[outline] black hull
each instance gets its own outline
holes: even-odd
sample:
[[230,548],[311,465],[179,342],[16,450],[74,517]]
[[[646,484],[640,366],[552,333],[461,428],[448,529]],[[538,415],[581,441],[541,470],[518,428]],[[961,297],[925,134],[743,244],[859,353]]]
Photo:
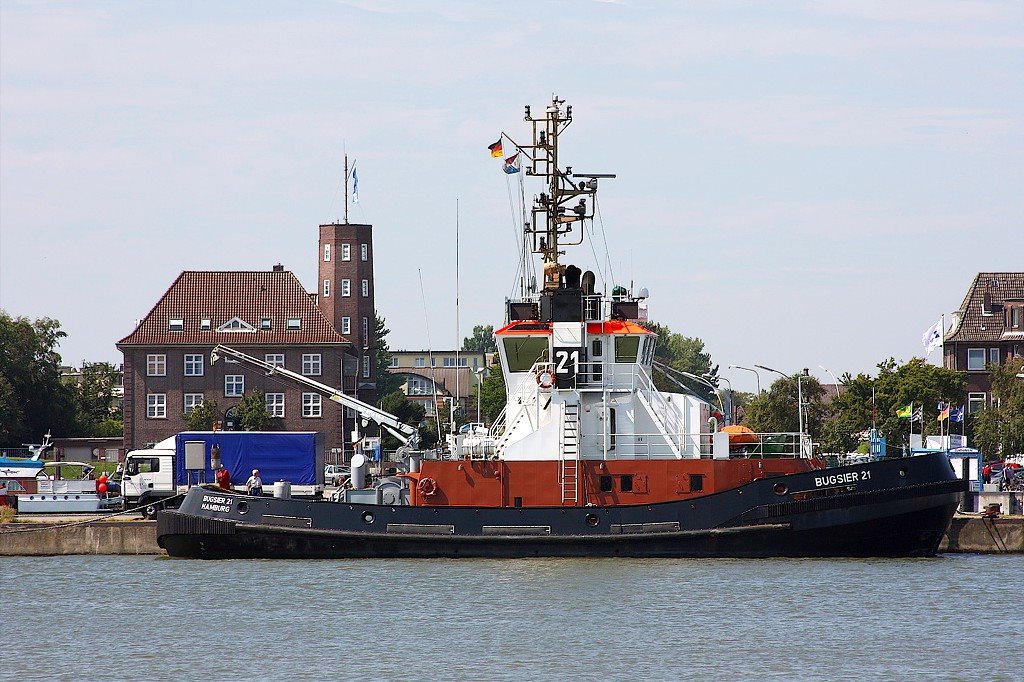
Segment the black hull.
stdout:
[[[966,486],[955,478],[946,456],[939,454],[767,479],[695,500],[646,506],[562,508],[460,508],[402,507],[265,499],[255,500],[198,489],[192,490],[179,511],[160,512],[157,542],[173,557],[218,559],[239,558],[383,558],[488,557],[492,558],[543,557],[913,557],[934,555]],[[814,488],[815,476],[867,472],[871,480],[838,488]]]

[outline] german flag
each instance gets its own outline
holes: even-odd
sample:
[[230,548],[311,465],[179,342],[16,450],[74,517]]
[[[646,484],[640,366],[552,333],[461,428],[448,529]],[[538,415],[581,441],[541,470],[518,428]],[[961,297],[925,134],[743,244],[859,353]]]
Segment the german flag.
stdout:
[[501,158],[503,154],[502,142],[500,137],[498,141],[488,146],[492,157]]

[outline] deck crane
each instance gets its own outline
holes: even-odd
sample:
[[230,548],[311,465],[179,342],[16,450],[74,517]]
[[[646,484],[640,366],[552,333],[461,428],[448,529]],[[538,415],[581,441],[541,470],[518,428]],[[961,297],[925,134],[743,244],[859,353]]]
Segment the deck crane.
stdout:
[[373,421],[397,438],[402,444],[410,449],[416,449],[419,441],[419,433],[417,429],[398,420],[394,415],[346,394],[339,390],[305,376],[223,345],[217,345],[211,353],[211,364],[216,363],[220,357],[226,357],[246,365],[263,370],[267,376],[278,377],[289,380],[316,391],[332,401],[354,410],[365,420]]

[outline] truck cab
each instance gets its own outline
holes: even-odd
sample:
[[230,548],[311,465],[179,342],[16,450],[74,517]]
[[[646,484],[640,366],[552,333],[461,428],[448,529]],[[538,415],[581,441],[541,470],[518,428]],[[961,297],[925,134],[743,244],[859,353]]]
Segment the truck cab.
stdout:
[[175,473],[175,442],[173,437],[157,444],[154,448],[129,451],[126,456],[121,481],[122,494],[129,509],[142,506],[144,515],[153,517],[159,508],[160,501],[175,494],[176,488],[174,479]]

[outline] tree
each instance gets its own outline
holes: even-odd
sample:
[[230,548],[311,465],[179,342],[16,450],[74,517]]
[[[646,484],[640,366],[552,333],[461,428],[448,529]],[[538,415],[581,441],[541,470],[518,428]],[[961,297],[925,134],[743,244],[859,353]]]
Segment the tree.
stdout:
[[212,430],[214,421],[220,421],[221,416],[218,410],[218,405],[216,401],[210,400],[211,401],[204,400],[201,404],[196,406],[188,413],[183,415],[186,422],[187,429],[191,431],[207,431]]
[[[644,322],[643,326],[657,335],[657,344],[654,357],[656,362],[699,377],[703,377],[714,387],[718,387],[717,366],[712,367],[711,354],[705,351],[704,343],[701,339],[672,332],[669,328],[654,322]],[[668,372],[673,379],[680,382],[701,398],[713,404],[717,404],[714,390],[705,384]],[[655,369],[654,374],[655,385],[660,391],[679,392],[679,387],[672,379],[668,379],[663,372]]]
[[261,390],[255,389],[245,393],[235,409],[241,426],[246,431],[265,431],[270,429],[270,417],[266,407],[265,395]]
[[487,353],[492,352],[497,352],[497,345],[493,335],[494,331],[493,325],[474,325],[471,337],[464,338],[462,346],[462,351]]
[[506,388],[499,355],[495,354],[493,363],[489,369],[489,374],[482,382],[480,399],[484,420],[488,423],[492,423],[505,407],[507,401]]
[[[429,419],[424,424],[425,410],[423,406],[411,401],[400,391],[394,391],[384,397],[381,401],[381,408],[395,416],[402,423],[417,427],[420,432],[420,446],[424,448],[430,447],[437,442],[436,428],[432,433],[428,427]],[[385,430],[382,430],[382,442],[385,450],[396,450],[400,445],[399,440]]]
[[79,434],[84,436],[101,435],[121,435],[123,431],[123,413],[117,390],[121,384],[121,372],[113,364],[105,362],[82,363],[81,379],[74,387]]
[[[820,434],[826,411],[822,400],[826,391],[814,377],[799,378],[795,376],[777,379],[767,391],[761,393],[746,407],[745,422],[754,431],[765,433],[799,433],[800,422],[798,394],[802,393],[804,404],[804,431],[816,439]],[[800,386],[798,392],[798,379]]]
[[971,442],[983,452],[988,459],[1003,459],[1006,455],[1024,452],[1024,379],[1015,377],[1021,366],[1020,358],[1015,357],[1001,365],[992,365],[988,367],[992,384],[992,402],[974,414],[966,417],[970,423],[972,434]]
[[377,395],[383,397],[389,396],[400,388],[403,382],[402,378],[392,373],[390,369],[392,355],[386,338],[390,331],[386,326],[386,320],[375,313],[376,363],[376,373]]
[[36,442],[46,430],[58,434],[75,434],[75,406],[72,388],[61,382],[60,371],[61,358],[57,351],[60,339],[66,336],[58,321],[43,317],[32,322],[25,317],[13,318],[4,311],[0,311],[0,445],[17,446],[25,442]]

